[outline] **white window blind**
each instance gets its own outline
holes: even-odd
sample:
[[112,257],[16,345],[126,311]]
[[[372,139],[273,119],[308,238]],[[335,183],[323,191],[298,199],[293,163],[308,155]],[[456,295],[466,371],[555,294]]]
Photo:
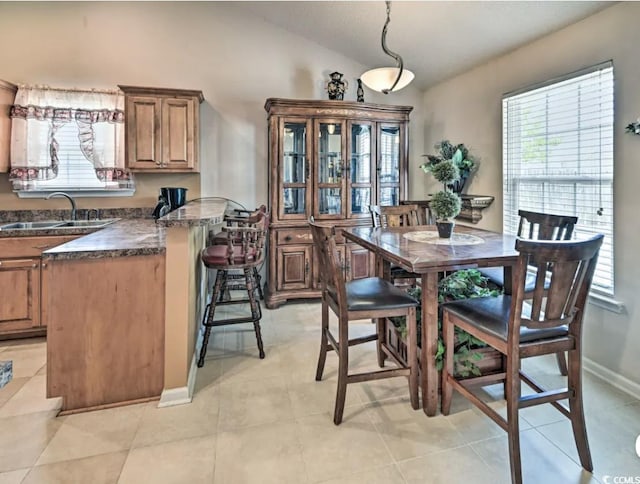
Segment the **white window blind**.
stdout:
[[614,76],[612,63],[608,62],[555,81],[524,91],[505,95],[503,99],[503,192],[504,198],[503,227],[504,233],[517,234],[519,209],[546,213],[578,216],[578,223],[574,232],[574,238],[585,238],[600,232],[605,235],[593,283],[594,289],[613,295],[614,288],[613,189],[613,169]]

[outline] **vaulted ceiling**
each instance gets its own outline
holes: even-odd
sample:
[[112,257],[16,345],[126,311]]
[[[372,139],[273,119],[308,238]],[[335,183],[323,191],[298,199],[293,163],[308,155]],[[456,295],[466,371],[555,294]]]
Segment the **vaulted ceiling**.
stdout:
[[[391,8],[391,21],[388,28],[387,42],[390,49],[403,57],[405,66],[416,74],[415,85],[422,89],[462,72],[593,14],[614,3],[599,1],[393,1]],[[393,65],[393,60],[384,54],[381,47],[381,33],[386,17],[385,1],[242,1],[229,4],[246,14],[260,17],[266,21],[344,55],[372,68]]]

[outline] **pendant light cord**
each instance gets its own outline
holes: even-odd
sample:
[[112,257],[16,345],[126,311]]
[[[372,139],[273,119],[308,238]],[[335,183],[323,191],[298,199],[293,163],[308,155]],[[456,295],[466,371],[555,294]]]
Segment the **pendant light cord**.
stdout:
[[381,40],[382,48],[384,52],[395,60],[399,69],[398,75],[395,81],[389,89],[383,89],[382,92],[387,95],[390,92],[395,88],[399,81],[402,75],[403,71],[403,62],[402,57],[398,54],[391,51],[387,46],[386,42],[387,28],[390,21],[391,0],[386,0],[386,21],[383,28]]

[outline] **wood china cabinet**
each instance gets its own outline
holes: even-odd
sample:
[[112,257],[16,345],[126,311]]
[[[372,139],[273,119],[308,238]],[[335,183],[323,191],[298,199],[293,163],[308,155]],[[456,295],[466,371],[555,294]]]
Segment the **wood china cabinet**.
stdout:
[[[411,107],[335,101],[272,99],[266,101],[265,108],[268,114],[269,138],[269,199],[271,214],[270,246],[266,295],[266,305],[272,309],[290,299],[320,297],[320,287],[317,260],[307,222],[311,215],[317,221],[340,228],[370,224],[369,205],[395,205],[406,197],[407,183],[408,125]],[[347,280],[368,277],[373,271],[373,259],[367,250],[355,244],[346,244],[339,234],[339,252]]]
[[5,81],[0,80],[0,173],[8,172],[10,168],[10,145],[11,125],[10,110],[14,102],[17,90],[17,86]]
[[199,172],[198,158],[199,138],[199,104],[205,100],[201,91],[127,86],[119,85],[120,89],[125,93],[126,145],[126,158],[128,168],[135,172]]

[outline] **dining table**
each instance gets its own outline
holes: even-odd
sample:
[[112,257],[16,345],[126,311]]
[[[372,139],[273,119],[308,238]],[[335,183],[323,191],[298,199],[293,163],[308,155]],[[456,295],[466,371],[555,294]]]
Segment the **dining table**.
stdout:
[[[423,410],[427,416],[436,416],[438,405],[438,372],[435,359],[438,345],[438,290],[439,274],[462,269],[486,267],[504,267],[504,293],[511,293],[513,269],[518,259],[518,253],[515,249],[516,236],[460,225],[456,225],[451,238],[440,238],[434,225],[391,227],[366,227],[362,226],[343,229],[343,234],[346,239],[370,250],[375,256],[375,264],[377,276],[390,279],[390,267],[392,263],[403,269],[420,275],[421,293],[421,318],[422,324],[420,356],[420,376]],[[384,331],[378,330],[378,338],[385,338]]]

